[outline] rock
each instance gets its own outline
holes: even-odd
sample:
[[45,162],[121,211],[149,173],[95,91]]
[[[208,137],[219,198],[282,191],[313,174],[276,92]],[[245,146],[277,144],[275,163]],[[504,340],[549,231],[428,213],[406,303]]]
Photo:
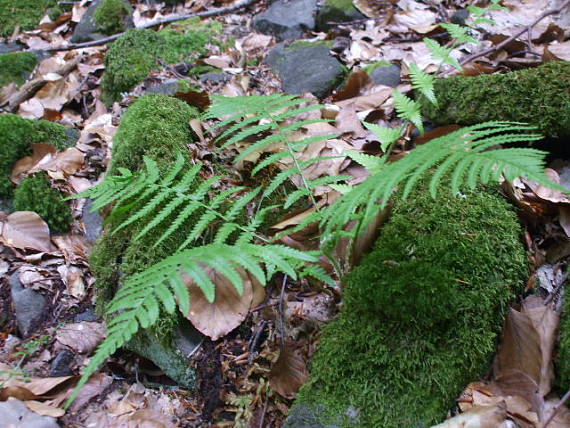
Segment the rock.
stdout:
[[25,50],[26,46],[18,42],[8,42],[0,41],[0,54],[10,53],[11,52]]
[[326,31],[337,24],[332,23],[349,22],[356,20],[364,19],[368,18],[356,8],[351,0],[324,0],[324,3],[317,13],[317,31]]
[[39,326],[44,316],[44,311],[47,306],[47,301],[41,294],[31,289],[24,288],[19,279],[19,273],[17,272],[10,276],[11,296],[15,311],[16,319],[20,335],[24,338],[29,337]]
[[11,397],[6,402],[0,402],[0,413],[2,416],[2,426],[7,427],[30,428],[58,428],[59,426],[54,417],[42,416],[29,410],[25,404],[21,401]]
[[401,66],[394,64],[387,66],[381,66],[373,70],[370,74],[370,76],[375,84],[383,85],[391,87],[397,87],[401,82],[400,73],[401,75]]
[[79,314],[78,314],[74,317],[74,321],[75,323],[84,322],[91,322],[98,321],[100,318],[97,314],[93,308],[88,308],[83,312]]
[[253,24],[253,28],[260,33],[275,36],[278,41],[282,41],[286,39],[295,39],[302,38],[305,32],[309,30],[314,30],[316,25],[315,16],[317,8],[317,0],[277,0],[272,3],[268,9],[254,18]]
[[88,242],[93,243],[96,241],[101,234],[103,230],[103,219],[97,211],[92,211],[93,201],[90,199],[88,199],[84,206],[82,214],[82,218],[84,226],[85,232],[85,236]]
[[[110,35],[109,32],[104,30],[96,23],[95,14],[98,8],[103,4],[104,0],[96,0],[87,10],[77,25],[71,38],[71,42],[76,43],[86,42],[100,39]],[[126,6],[129,8],[130,12],[122,21],[123,26],[122,31],[125,31],[130,28],[134,28],[134,24],[132,16],[133,10],[128,1],[124,0]]]
[[204,83],[208,82],[209,83],[224,83],[230,80],[231,79],[231,75],[224,73],[220,73],[210,72],[204,74],[200,76],[200,81]]
[[127,346],[128,349],[149,360],[164,371],[164,373],[183,387],[191,389],[195,388],[195,375],[194,371],[190,366],[190,357],[200,346],[203,340],[204,336],[188,322],[181,321],[174,329],[171,338],[160,337],[154,332],[147,330],[143,330],[136,334]]
[[74,362],[74,353],[66,349],[64,349],[59,351],[55,358],[52,360],[49,377],[58,377],[69,376],[73,375],[70,365]]
[[459,9],[451,16],[450,21],[455,24],[464,26],[467,18],[469,17],[470,13],[468,9]]
[[319,416],[320,412],[316,410],[312,406],[305,404],[294,405],[282,428],[341,428],[336,425],[326,425],[321,421]]
[[276,45],[268,54],[265,61],[281,78],[283,90],[290,94],[301,94],[305,92],[310,92],[320,98],[326,97],[341,81],[345,74],[345,68],[329,51],[329,44],[325,42],[310,43],[306,42],[294,42],[288,46],[284,43]]
[[178,80],[170,80],[151,86],[147,87],[145,92],[148,94],[159,94],[164,95],[171,96],[180,91],[180,85]]

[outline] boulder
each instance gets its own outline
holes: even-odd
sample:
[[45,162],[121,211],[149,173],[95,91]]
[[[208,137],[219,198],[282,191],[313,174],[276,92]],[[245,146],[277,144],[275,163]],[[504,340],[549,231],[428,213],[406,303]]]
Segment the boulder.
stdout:
[[81,43],[100,39],[112,34],[123,32],[135,26],[132,18],[133,10],[128,0],[96,0],[86,11],[77,25],[71,38],[72,43]]
[[10,276],[9,282],[10,282],[11,299],[14,307],[16,320],[21,337],[26,338],[32,335],[40,325],[45,315],[45,311],[47,307],[47,302],[44,296],[32,289],[24,287],[19,278],[19,273],[17,272]]
[[269,7],[269,8],[254,18],[253,27],[259,33],[276,36],[277,41],[282,41],[288,39],[297,39],[302,38],[306,31],[314,30],[316,25],[315,16],[317,8],[317,0],[275,0]]
[[322,31],[326,31],[340,23],[348,23],[356,20],[367,19],[367,17],[358,10],[354,5],[352,0],[324,0],[323,4],[318,11],[316,20],[317,22],[317,30]]

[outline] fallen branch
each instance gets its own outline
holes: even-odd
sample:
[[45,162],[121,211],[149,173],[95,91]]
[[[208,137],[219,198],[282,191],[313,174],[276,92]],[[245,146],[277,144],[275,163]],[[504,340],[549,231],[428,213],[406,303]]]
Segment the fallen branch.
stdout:
[[[231,6],[214,9],[207,11],[183,15],[176,15],[159,20],[153,21],[136,28],[138,29],[146,29],[174,22],[196,17],[209,17],[222,15],[251,5],[259,1],[260,0],[240,0]],[[46,52],[64,51],[85,48],[102,45],[115,40],[124,34],[123,32],[93,41],[71,44],[63,46],[45,49]]]
[[[14,112],[19,106],[23,102],[31,98],[50,81],[43,77],[39,77],[25,83],[20,89],[6,100],[0,107],[9,112]],[[64,65],[59,69],[54,72],[63,78],[69,74],[79,63],[84,57],[80,55],[75,58]]]
[[500,49],[509,43],[513,41],[519,37],[526,32],[530,32],[531,29],[546,17],[560,13],[563,10],[570,5],[570,0],[565,0],[561,5],[545,12],[535,19],[535,21],[510,37],[506,39],[502,42],[494,46],[482,51],[469,56],[460,61],[460,65],[464,65],[480,57],[487,55]]

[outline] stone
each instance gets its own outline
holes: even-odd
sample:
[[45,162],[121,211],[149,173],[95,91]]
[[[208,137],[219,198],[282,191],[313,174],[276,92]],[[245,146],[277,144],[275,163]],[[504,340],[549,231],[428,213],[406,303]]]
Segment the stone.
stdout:
[[262,13],[256,16],[253,21],[253,28],[259,33],[276,36],[277,41],[282,41],[288,39],[301,39],[306,31],[314,30],[316,25],[315,16],[317,9],[317,0],[276,0]]
[[175,94],[180,91],[180,87],[179,80],[170,80],[168,81],[162,82],[152,86],[147,87],[145,92],[148,94],[159,94],[164,95],[171,96]]
[[395,88],[402,82],[400,77],[401,71],[401,66],[394,64],[387,66],[381,66],[373,70],[370,74],[371,78],[375,84],[383,85]]
[[354,5],[352,0],[324,0],[324,4],[320,8],[317,14],[316,21],[318,31],[326,31],[340,23],[348,23],[352,21],[366,19],[368,18],[358,10]]
[[58,428],[59,426],[54,417],[42,416],[29,410],[23,401],[10,397],[6,402],[0,402],[0,415],[2,415],[2,426],[7,427],[30,428]]
[[74,317],[74,321],[75,323],[84,322],[91,322],[98,321],[100,318],[95,311],[94,308],[88,308],[83,312],[79,314],[78,314]]
[[36,331],[45,315],[44,312],[47,306],[47,301],[40,293],[28,288],[24,288],[19,278],[19,273],[17,272],[10,276],[11,296],[15,311],[16,320],[21,337],[26,338]]
[[308,91],[319,98],[323,98],[330,94],[340,83],[346,73],[346,69],[330,52],[330,47],[328,43],[324,42],[311,43],[307,42],[295,42],[289,45],[285,42],[275,46],[268,54],[265,61],[277,74],[281,78],[283,91],[290,94],[302,94]]
[[340,428],[340,426],[334,425],[326,425],[320,420],[319,413],[312,405],[304,404],[295,405],[291,410],[290,413],[285,422],[282,428]]
[[[105,37],[109,35],[102,32],[95,21],[95,14],[98,8],[103,2],[103,0],[97,0],[92,3],[82,17],[80,21],[77,25],[71,38],[71,42],[76,43],[80,43],[97,40]],[[134,24],[132,16],[132,8],[127,0],[125,0],[125,4],[130,8],[131,12],[124,20],[123,22],[125,29],[134,28]]]
[[0,54],[11,53],[9,52],[20,51],[26,49],[26,46],[18,42],[10,42],[0,41]]
[[224,73],[220,73],[210,72],[204,74],[200,76],[200,81],[204,83],[225,83],[230,80],[231,80],[231,75]]
[[57,353],[56,357],[52,360],[50,368],[50,377],[57,377],[70,376],[74,374],[70,366],[74,361],[75,356],[74,353],[66,349],[62,349]]
[[88,199],[84,206],[82,214],[82,218],[84,226],[85,232],[85,236],[88,242],[93,243],[98,239],[101,234],[103,230],[103,219],[97,210],[92,211],[93,201],[90,199]]
[[469,17],[470,13],[468,9],[460,9],[456,11],[453,14],[450,19],[451,23],[459,25],[464,26],[466,22],[466,19]]
[[128,343],[127,348],[133,352],[151,361],[162,370],[169,377],[185,388],[192,389],[195,387],[195,372],[190,366],[190,358],[199,348],[202,343],[204,336],[188,322],[180,321],[176,326],[171,334],[171,338],[158,337],[155,331],[143,330],[138,332],[132,340]]

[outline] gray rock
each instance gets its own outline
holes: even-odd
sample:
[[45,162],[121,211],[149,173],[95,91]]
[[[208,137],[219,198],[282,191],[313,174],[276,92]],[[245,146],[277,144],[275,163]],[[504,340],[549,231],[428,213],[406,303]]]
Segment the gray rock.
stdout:
[[310,43],[304,42],[296,42],[288,46],[283,43],[276,45],[268,54],[265,61],[281,78],[283,90],[290,94],[301,94],[305,92],[310,92],[320,98],[326,97],[342,80],[346,72],[344,67],[335,57],[330,54],[330,46],[325,42]]
[[0,211],[2,211],[8,214],[10,214],[12,211],[13,213],[13,200],[11,199],[1,199],[0,197]]
[[305,32],[309,30],[314,30],[316,25],[315,16],[317,9],[317,0],[277,0],[272,3],[268,9],[254,18],[253,24],[253,28],[260,33],[275,36],[278,41],[282,41],[288,39],[295,39],[302,38]]
[[9,52],[20,51],[26,49],[26,46],[18,42],[8,42],[0,41],[0,54],[11,53]]
[[224,83],[230,80],[231,80],[231,75],[224,73],[209,72],[204,74],[200,76],[200,81],[204,83],[208,82],[211,83]]
[[383,85],[391,87],[397,87],[401,82],[400,73],[401,75],[401,66],[394,64],[389,66],[381,66],[372,71],[370,75],[371,78],[375,84]]
[[54,417],[42,416],[29,410],[23,402],[14,398],[8,398],[8,400],[4,402],[0,402],[0,415],[2,415],[2,419],[1,426],[6,427],[31,428],[58,428],[59,426]]
[[64,349],[59,351],[55,358],[52,360],[50,368],[50,377],[58,377],[69,376],[73,375],[70,365],[74,362],[75,355],[70,350]]
[[[71,38],[71,42],[75,43],[79,43],[97,40],[106,37],[107,35],[102,33],[95,22],[94,16],[97,9],[102,2],[102,0],[96,0],[86,11],[77,25]],[[123,22],[125,30],[130,28],[134,28],[134,24],[132,16],[133,10],[128,0],[124,0],[126,5],[130,8],[131,12]]]
[[470,13],[468,9],[459,9],[452,15],[450,19],[451,23],[453,23],[459,25],[465,25],[466,19],[469,17]]
[[172,334],[172,338],[167,339],[163,337],[158,337],[157,333],[150,330],[143,330],[136,334],[134,338],[128,343],[127,348],[149,360],[164,371],[164,373],[183,387],[190,389],[195,388],[195,374],[192,368],[190,368],[190,357],[200,346],[205,337],[189,323],[185,320],[180,320]]
[[83,312],[79,314],[77,314],[74,318],[74,322],[78,323],[79,322],[91,322],[99,320],[100,318],[97,314],[93,308],[88,308]]
[[97,211],[92,211],[93,203],[92,199],[88,199],[84,206],[83,210],[82,215],[85,231],[85,236],[88,242],[93,243],[96,241],[101,234],[103,230],[103,219]]
[[159,94],[164,95],[171,96],[177,93],[180,89],[179,80],[168,80],[170,81],[165,81],[152,86],[147,87],[145,91],[148,94]]
[[29,337],[39,326],[44,316],[44,312],[47,306],[47,301],[42,295],[32,289],[24,288],[19,279],[19,273],[17,272],[10,276],[11,296],[15,311],[16,319],[20,335],[24,338]]
[[368,18],[356,8],[351,0],[324,0],[323,4],[317,14],[316,22],[317,22],[317,31],[325,31],[339,24],[336,23],[346,23],[357,20],[367,19]]
[[80,131],[74,128],[69,128],[69,127],[65,129],[66,136],[66,140],[64,143],[67,148],[75,146],[80,136]]

